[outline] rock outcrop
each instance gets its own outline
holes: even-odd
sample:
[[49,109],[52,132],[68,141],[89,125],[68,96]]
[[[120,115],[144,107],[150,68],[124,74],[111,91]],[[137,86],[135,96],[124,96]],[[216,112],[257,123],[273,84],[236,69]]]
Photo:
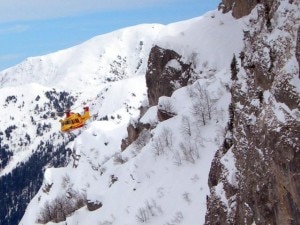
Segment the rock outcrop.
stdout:
[[138,138],[140,134],[143,130],[147,130],[150,129],[150,125],[149,124],[145,124],[138,122],[134,123],[130,123],[127,127],[127,137],[123,139],[122,138],[121,149],[123,151],[131,144],[138,139]]
[[[146,80],[148,96],[149,107],[153,106],[158,105],[159,98],[162,96],[171,96],[176,89],[187,85],[192,73],[192,64],[187,64],[181,61],[181,56],[176,52],[174,50],[164,49],[158,46],[155,46],[151,49],[149,57],[147,70],[146,75]],[[127,137],[122,140],[121,149],[123,151],[131,144],[138,139],[143,130],[147,130],[151,128],[150,124],[143,124],[136,120],[135,124],[129,124],[127,128]],[[162,121],[170,118],[174,116],[174,114],[163,108],[158,107],[158,111],[157,114],[159,121]],[[141,108],[141,112],[140,119],[145,112],[145,108]]]
[[169,96],[173,93],[176,88],[186,86],[191,75],[191,64],[186,64],[180,60],[181,56],[173,50],[165,49],[161,48],[155,45],[151,50],[149,57],[148,64],[148,68],[146,74],[146,82],[148,90],[148,94],[149,104],[151,106],[157,105],[159,97],[164,96]]
[[[257,18],[251,18],[249,30],[245,35],[245,48],[241,55],[241,59],[238,63],[240,67],[238,75],[231,88],[232,100],[226,138],[223,145],[217,152],[213,161],[209,177],[210,194],[207,200],[208,210],[206,216],[206,224],[245,224],[249,225],[254,224],[260,225],[269,224],[300,224],[300,93],[295,84],[299,86],[299,31],[300,20],[299,16],[300,6],[299,1],[276,1],[259,1],[263,3],[258,8]],[[233,5],[233,12],[238,5],[250,4],[249,9],[253,7],[249,1],[223,1],[228,7]],[[247,11],[241,11],[241,15]],[[275,37],[275,33],[281,34]]]
[[96,201],[87,200],[87,209],[90,211],[94,211],[102,207],[103,203],[102,205],[102,202]]
[[222,1],[219,6],[219,9],[222,10],[223,13],[226,13],[232,10],[232,15],[237,19],[242,17],[248,15],[255,6],[259,3],[261,3],[268,4],[272,2],[272,0],[253,0],[249,1],[241,0],[222,0]]

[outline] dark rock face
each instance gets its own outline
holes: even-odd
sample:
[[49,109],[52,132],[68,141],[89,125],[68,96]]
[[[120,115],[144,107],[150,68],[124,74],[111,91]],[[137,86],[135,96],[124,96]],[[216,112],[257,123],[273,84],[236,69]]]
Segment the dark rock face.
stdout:
[[89,211],[94,211],[102,207],[103,204],[100,202],[96,201],[92,201],[88,200],[87,203],[87,207]]
[[247,15],[249,15],[249,14],[254,7],[259,3],[267,2],[269,0],[222,0],[222,2],[219,6],[219,9],[221,9],[223,13],[226,13],[232,10],[232,15],[237,19]]
[[230,11],[230,9],[231,11],[236,0],[222,0],[222,1],[219,5],[219,10],[222,10],[223,13],[226,13]]
[[175,116],[175,114],[171,112],[166,111],[158,109],[157,114],[158,120],[161,122],[169,119]]
[[[299,77],[298,70],[285,70],[287,63],[296,56],[299,64],[299,23],[294,23],[299,20],[299,14],[278,7],[280,1],[274,1],[267,6],[262,4],[261,12],[270,12],[268,13],[258,13],[255,26],[256,30],[251,32],[245,39],[245,45],[243,61],[239,63],[243,69],[243,76],[238,73],[238,79],[234,81],[231,88],[232,100],[231,124],[227,130],[227,135],[231,141],[225,142],[215,155],[209,176],[210,194],[207,199],[207,211],[205,224],[234,224],[238,225],[245,224],[250,225],[255,224],[259,225],[270,224],[300,224],[300,133],[300,95],[290,81]],[[274,40],[276,45],[270,46],[265,40],[270,37],[270,26],[267,21],[273,21],[275,15],[280,15],[284,11],[286,20],[284,25],[276,27],[271,23],[271,28],[280,30],[284,35]],[[229,171],[229,164],[234,166],[234,171]],[[296,111],[295,116],[290,110]],[[236,1],[237,5],[243,1]]]
[[127,137],[124,139],[122,139],[121,148],[122,152],[123,151],[132,143],[138,138],[138,136],[141,131],[138,127],[136,127],[131,124],[130,123],[127,127]]
[[[178,83],[181,87],[186,86],[188,81],[190,77],[191,70],[191,66],[180,61],[181,56],[173,50],[165,49],[161,48],[155,45],[151,50],[148,62],[148,69],[146,73],[146,82],[148,90],[148,94],[149,104],[151,106],[157,105],[159,97],[164,96],[171,96],[175,89]],[[174,60],[173,62],[178,65],[176,68],[167,65],[172,61],[170,60]]]
[[129,124],[127,127],[127,137],[123,139],[122,138],[121,149],[123,151],[131,144],[138,139],[138,138],[140,134],[143,130],[147,130],[150,129],[150,125],[149,124],[145,124],[138,122],[134,124]]
[[299,26],[297,36],[296,51],[296,57],[298,62],[299,68],[299,80],[300,78],[300,28]]

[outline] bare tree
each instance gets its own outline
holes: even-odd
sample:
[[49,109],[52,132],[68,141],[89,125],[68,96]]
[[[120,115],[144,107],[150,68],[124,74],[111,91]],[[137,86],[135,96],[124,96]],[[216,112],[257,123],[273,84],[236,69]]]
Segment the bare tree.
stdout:
[[123,156],[121,153],[118,152],[114,154],[113,159],[113,160],[115,164],[123,164],[128,161],[128,158]]
[[154,152],[155,155],[158,156],[164,154],[165,150],[164,152],[164,145],[162,140],[161,137],[157,137],[156,139],[155,137],[152,143],[152,148]]
[[54,216],[53,213],[53,208],[49,202],[47,200],[44,205],[42,209],[41,213],[37,221],[39,223],[48,223],[46,222],[51,221]]
[[173,134],[172,130],[168,128],[164,128],[161,134],[161,137],[166,148],[168,148],[171,152],[173,149]]
[[144,223],[148,221],[150,217],[149,215],[149,211],[148,213],[147,209],[143,208],[139,208],[138,213],[136,215],[137,221],[141,223]]
[[150,220],[151,218],[159,215],[163,213],[162,212],[161,208],[157,205],[156,201],[152,199],[153,200],[149,201],[147,200],[144,207],[139,208],[138,213],[136,215],[137,221],[141,223],[144,223]]
[[181,142],[179,146],[182,151],[183,155],[183,159],[188,162],[194,163],[197,161],[195,160],[200,158],[199,149],[198,151],[198,146],[194,143],[192,143],[189,139],[188,141],[182,142]]
[[58,222],[63,221],[65,220],[67,215],[68,215],[69,208],[70,208],[68,203],[65,198],[66,197],[55,198],[52,204],[55,212],[55,215],[54,222]]
[[177,166],[181,166],[182,164],[182,156],[181,156],[179,151],[175,151],[173,152],[174,164]]
[[63,189],[67,189],[73,186],[73,184],[71,184],[71,180],[69,175],[67,173],[62,179],[62,184],[61,184]]
[[153,142],[152,143],[152,147],[156,156],[158,156],[164,154],[166,149],[173,151],[173,134],[171,130],[166,128],[165,127],[158,137],[154,138]]
[[182,121],[181,126],[181,133],[184,135],[191,137],[192,133],[191,127],[191,123],[189,117],[187,116],[182,116],[181,123]]
[[192,113],[197,120],[197,121],[202,122],[203,125],[206,125],[207,121],[212,119],[212,115],[215,108],[214,107],[214,103],[210,97],[210,96],[207,90],[202,87],[199,82],[194,85],[194,88],[192,88],[188,89],[188,93],[190,97],[191,97],[193,102],[192,109]]

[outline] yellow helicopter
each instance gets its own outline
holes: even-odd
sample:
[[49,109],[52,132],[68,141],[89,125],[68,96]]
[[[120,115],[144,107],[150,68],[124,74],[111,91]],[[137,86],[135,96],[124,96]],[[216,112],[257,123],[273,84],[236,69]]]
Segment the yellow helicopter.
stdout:
[[84,111],[83,115],[82,115],[78,113],[74,113],[70,111],[66,111],[66,117],[62,120],[61,118],[59,121],[61,124],[61,132],[66,132],[74,130],[84,126],[86,121],[90,118],[89,109],[89,107],[83,107]]

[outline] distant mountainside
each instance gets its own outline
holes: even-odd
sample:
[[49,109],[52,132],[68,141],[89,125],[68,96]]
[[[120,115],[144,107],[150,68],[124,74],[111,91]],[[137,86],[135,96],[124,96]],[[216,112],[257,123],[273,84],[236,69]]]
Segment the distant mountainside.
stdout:
[[[149,224],[179,225],[184,224],[285,224],[299,221],[298,170],[300,81],[299,76],[299,19],[299,3],[294,1],[266,1],[251,3],[223,0],[217,11],[211,11],[200,17],[168,25],[148,24],[126,28],[94,38],[74,47],[44,56],[29,58],[20,64],[0,72],[0,104],[2,106],[0,124],[0,225],[67,224],[116,225]],[[70,109],[81,114],[83,106],[89,106],[92,117],[83,128],[67,133],[61,133],[58,113]]]
[[80,45],[48,55],[37,57],[29,58],[23,62],[16,66],[3,71],[0,74],[1,79],[0,83],[2,87],[7,86],[14,86],[23,85],[29,83],[37,83],[44,86],[60,88],[70,90],[83,89],[89,87],[93,87],[101,85],[106,82],[115,81],[127,78],[136,74],[144,74],[146,69],[147,57],[152,45],[153,41],[163,28],[162,25],[152,24],[147,25],[140,25],[135,27],[127,28],[107,34],[96,37]]

